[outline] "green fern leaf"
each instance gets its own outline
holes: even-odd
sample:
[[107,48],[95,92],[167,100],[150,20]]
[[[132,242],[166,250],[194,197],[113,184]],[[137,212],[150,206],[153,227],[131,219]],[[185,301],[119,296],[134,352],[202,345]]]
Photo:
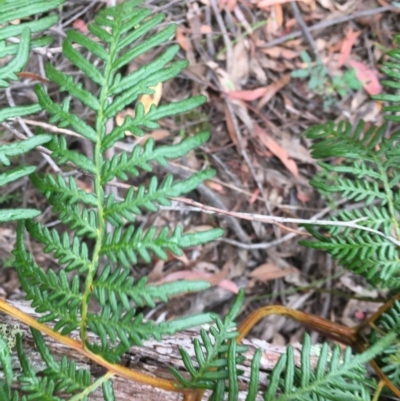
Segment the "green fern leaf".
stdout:
[[[183,349],[179,349],[186,369],[191,377],[190,379],[184,378],[182,374],[174,368],[170,368],[173,374],[178,381],[187,388],[198,389],[210,389],[222,399],[221,394],[223,394],[225,388],[224,381],[228,379],[236,380],[235,384],[228,384],[234,388],[237,384],[237,375],[243,373],[236,367],[246,358],[242,355],[248,348],[240,345],[231,346],[238,334],[235,327],[234,320],[238,314],[244,298],[244,291],[241,290],[230,310],[222,322],[216,315],[215,320],[215,325],[210,326],[209,333],[202,328],[200,332],[201,339],[194,339],[193,342],[198,367],[195,367],[187,351]],[[233,392],[236,397],[237,393],[235,389]],[[211,398],[217,400],[214,394]]]
[[67,182],[63,177],[59,176],[55,178],[49,175],[42,177],[36,174],[32,174],[30,178],[35,187],[47,197],[58,195],[61,202],[67,202],[72,204],[77,202],[81,202],[92,207],[97,206],[96,196],[83,190],[79,190],[73,178],[70,176]]
[[392,332],[362,354],[352,356],[349,347],[341,357],[339,347],[335,347],[331,353],[326,342],[321,349],[316,367],[312,369],[310,361],[311,345],[309,336],[305,335],[301,353],[301,367],[296,369],[293,350],[291,345],[277,363],[269,377],[269,385],[264,397],[265,401],[308,400],[312,399],[325,400],[370,400],[370,394],[365,382],[365,371],[362,366],[384,350],[393,340],[395,336]]
[[29,399],[33,399],[47,401],[62,401],[62,399],[54,395],[55,387],[55,383],[51,380],[46,377],[39,378],[36,374],[34,369],[23,350],[21,337],[18,335],[17,342],[17,351],[19,360],[21,364],[22,372],[18,379],[20,383],[22,391],[28,394]]
[[75,236],[79,237],[96,238],[97,234],[96,230],[97,220],[97,215],[94,210],[83,209],[78,205],[69,205],[62,201],[62,196],[50,196],[48,199],[50,204],[53,206],[53,210],[57,213],[60,220],[62,223],[69,225],[70,229],[75,231]]
[[167,165],[167,159],[171,159],[180,157],[186,154],[190,151],[200,146],[209,139],[210,133],[204,132],[192,137],[187,138],[175,145],[161,146],[155,147],[155,141],[151,138],[146,141],[143,147],[139,146],[135,146],[131,154],[123,152],[106,161],[102,167],[102,185],[117,177],[125,181],[128,179],[127,173],[133,176],[137,176],[139,172],[138,168],[148,172],[153,171],[150,162],[154,161],[163,166]]
[[41,110],[41,109],[40,105],[36,104],[32,105],[26,106],[18,106],[6,108],[0,110],[0,122],[4,122],[8,119],[16,117],[21,117],[26,115],[33,114]]
[[167,303],[170,298],[176,295],[191,292],[197,292],[209,288],[209,283],[201,281],[180,281],[172,283],[166,283],[157,286],[151,285],[147,285],[147,278],[140,279],[136,284],[130,274],[129,270],[117,268],[112,271],[111,265],[107,265],[102,272],[94,284],[94,294],[99,303],[104,306],[108,303],[111,307],[112,311],[117,311],[118,304],[122,304],[127,311],[132,307],[132,303],[136,306],[142,307],[146,305],[153,308],[156,306],[156,302],[160,301]]
[[[50,141],[52,138],[51,136],[46,134],[34,136],[23,141],[17,142],[10,144],[4,144],[0,146],[0,163],[1,163],[9,167],[10,163],[9,158],[15,156],[23,154],[33,149],[38,146],[42,145]],[[25,167],[28,175],[32,172],[29,167]],[[0,178],[0,185],[4,185],[3,180],[2,182]],[[1,116],[0,121],[1,123]]]
[[0,396],[2,400],[7,401],[18,401],[18,396],[16,392],[12,392],[13,374],[13,365],[9,346],[5,340],[0,336],[0,363],[1,369],[4,375],[0,383]]
[[48,96],[43,87],[39,85],[35,85],[35,92],[38,98],[40,106],[51,115],[54,116],[48,121],[52,123],[58,123],[59,128],[63,128],[70,126],[78,133],[87,139],[93,142],[97,141],[96,133],[93,128],[86,124],[85,122],[75,115],[69,112],[69,103],[67,99],[64,102],[62,106],[58,105],[59,104],[53,102],[49,96]]
[[222,235],[223,230],[219,229],[215,229],[199,233],[182,235],[182,229],[178,226],[174,231],[172,236],[168,237],[169,229],[165,227],[156,235],[157,228],[153,227],[145,232],[142,228],[135,229],[131,224],[124,232],[120,226],[112,233],[106,235],[100,254],[105,255],[114,263],[120,262],[124,267],[128,268],[132,264],[137,264],[137,253],[145,262],[149,263],[151,259],[149,251],[152,251],[159,259],[167,260],[167,250],[178,256],[182,255],[182,248],[200,245],[215,239]]
[[34,238],[45,246],[44,251],[46,253],[54,252],[54,257],[58,259],[60,264],[65,266],[65,271],[68,272],[76,269],[81,274],[86,272],[89,268],[90,263],[88,251],[86,244],[80,242],[78,238],[74,238],[71,244],[68,234],[64,233],[61,239],[56,230],[50,230],[37,223],[30,221],[26,221],[26,227],[32,237]]
[[212,178],[216,173],[212,170],[206,170],[199,173],[192,175],[188,180],[173,183],[173,175],[167,175],[161,185],[158,187],[158,179],[153,175],[147,187],[143,185],[139,187],[135,194],[134,188],[130,188],[122,202],[116,202],[112,193],[106,200],[106,206],[104,210],[104,218],[117,227],[124,223],[123,217],[130,222],[134,221],[134,215],[142,214],[140,209],[145,209],[155,213],[158,209],[155,203],[168,207],[171,203],[167,197],[175,197],[179,196],[183,193],[187,193],[198,187],[199,184],[205,180]]
[[73,151],[69,150],[67,144],[65,137],[54,137],[51,142],[46,145],[52,152],[52,157],[57,158],[59,163],[62,164],[68,162],[70,162],[77,166],[81,171],[86,172],[90,174],[95,174],[96,170],[95,166],[92,160],[80,153]]
[[50,351],[46,345],[43,337],[40,332],[34,329],[31,329],[35,344],[43,360],[46,364],[46,369],[40,372],[55,383],[54,391],[58,393],[61,392],[69,394],[73,394],[79,391],[85,390],[91,383],[91,376],[90,371],[77,368],[75,362],[69,362],[65,356],[64,356],[60,362],[56,362]]

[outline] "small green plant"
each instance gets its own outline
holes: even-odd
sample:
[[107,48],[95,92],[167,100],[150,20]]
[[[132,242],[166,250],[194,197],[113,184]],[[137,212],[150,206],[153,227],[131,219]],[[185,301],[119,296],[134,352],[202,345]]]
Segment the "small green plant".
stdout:
[[323,104],[324,110],[328,110],[333,104],[337,102],[338,97],[343,98],[348,95],[350,90],[358,90],[362,88],[362,83],[357,79],[355,69],[349,69],[340,75],[330,76],[328,70],[318,57],[314,64],[308,52],[303,51],[300,55],[302,62],[306,64],[307,68],[292,71],[291,76],[295,78],[308,79],[308,89],[312,92],[323,97],[324,101]]
[[[152,94],[154,85],[176,77],[188,63],[175,58],[180,46],[165,46],[175,32],[175,25],[160,27],[165,15],[155,15],[138,0],[130,0],[115,7],[102,9],[88,28],[90,36],[70,30],[63,44],[63,54],[98,90],[89,90],[49,63],[45,66],[46,76],[65,96],[61,104],[54,101],[43,85],[35,86],[38,104],[0,110],[1,121],[41,110],[47,114],[50,123],[72,129],[92,145],[93,158],[69,148],[65,136],[39,134],[19,144],[4,145],[0,150],[0,162],[9,166],[9,157],[18,155],[39,145],[44,146],[62,168],[73,165],[92,180],[92,191],[81,191],[72,178],[34,173],[34,168],[25,167],[2,178],[4,183],[28,174],[31,182],[43,195],[67,230],[63,234],[34,220],[39,212],[20,208],[1,214],[1,221],[18,220],[14,265],[26,297],[41,317],[35,319],[0,299],[0,310],[31,327],[34,342],[46,368],[40,369],[29,362],[20,333],[15,334],[16,351],[22,372],[15,374],[11,348],[7,338],[0,338],[0,363],[3,373],[0,383],[0,401],[35,400],[88,400],[94,391],[101,387],[105,401],[115,401],[113,377],[117,375],[162,389],[182,393],[185,401],[200,401],[205,390],[210,390],[212,401],[239,400],[239,385],[246,348],[240,342],[259,319],[270,314],[285,314],[330,337],[352,346],[344,350],[324,343],[319,350],[317,366],[311,366],[310,355],[316,355],[307,334],[303,340],[300,366],[295,365],[293,348],[289,346],[269,375],[267,387],[260,385],[260,349],[252,359],[250,381],[246,389],[246,401],[255,401],[259,395],[265,400],[363,400],[378,399],[383,387],[390,394],[399,397],[400,296],[392,297],[379,312],[358,328],[350,329],[308,314],[278,306],[269,306],[253,312],[238,329],[235,322],[244,301],[244,290],[240,291],[229,312],[221,318],[210,312],[160,323],[145,319],[138,309],[145,307],[152,308],[178,294],[205,290],[209,284],[201,281],[178,281],[157,286],[148,284],[146,277],[134,282],[130,269],[139,260],[150,263],[152,254],[165,260],[168,252],[180,256],[183,248],[199,245],[221,236],[224,232],[218,228],[199,233],[184,233],[183,227],[143,228],[135,222],[141,212],[156,213],[158,205],[170,205],[170,199],[189,192],[214,175],[213,170],[205,170],[179,182],[169,175],[161,183],[153,171],[154,164],[165,165],[169,159],[180,157],[204,143],[209,137],[208,131],[185,136],[178,144],[157,146],[151,138],[141,147],[109,157],[107,152],[129,131],[138,136],[159,127],[159,119],[196,109],[207,100],[201,96],[170,104],[153,105],[146,113],[141,102],[137,102],[134,117],[127,117],[122,125],[107,130],[109,120],[144,94]],[[306,134],[314,141],[313,156],[324,159],[320,167],[335,174],[335,185],[328,187],[319,179],[312,181],[316,187],[366,204],[352,212],[340,212],[331,220],[350,223],[346,227],[328,224],[317,229],[310,224],[306,227],[316,239],[305,244],[331,253],[345,267],[365,277],[375,285],[398,292],[400,288],[399,238],[398,215],[400,204],[397,188],[400,179],[398,134],[386,139],[383,128],[366,128],[362,122],[356,127],[329,123],[312,129]],[[50,11],[61,4],[63,0],[32,3],[26,0],[0,0],[0,35],[20,35],[20,44],[6,51],[17,56],[0,72],[4,87],[25,64],[30,47],[45,44],[48,39],[31,39],[31,32],[42,30],[55,23],[56,14]],[[145,339],[172,335],[186,328],[207,324],[193,341],[194,358],[182,348],[181,355],[186,372],[171,368],[171,379],[162,379],[119,365],[123,355],[134,345],[140,346]],[[105,369],[102,375],[94,377],[91,370],[76,367],[75,362],[66,358],[57,361],[46,346],[45,334]],[[44,270],[25,247],[25,235],[37,241],[58,263],[58,270]],[[122,201],[106,188],[115,180],[127,181],[130,176],[137,176],[142,169],[151,178],[136,189],[130,187]],[[388,53],[393,59],[383,70],[391,78],[382,84],[398,89],[400,79],[399,50]],[[153,48],[162,49],[154,60],[123,77],[120,72],[131,61]],[[81,102],[93,112],[94,123],[90,124],[71,111],[70,99]],[[30,21],[16,29],[8,22],[42,12],[48,13],[47,17]],[[387,106],[388,118],[398,122],[399,105]],[[346,164],[329,164],[329,157],[347,159]],[[92,63],[79,50],[84,48],[99,63]],[[385,95],[381,100],[400,101],[398,95]],[[370,374],[365,367],[371,361],[378,375]],[[97,313],[88,307],[93,302],[99,307]],[[1,42],[0,51],[10,47]]]

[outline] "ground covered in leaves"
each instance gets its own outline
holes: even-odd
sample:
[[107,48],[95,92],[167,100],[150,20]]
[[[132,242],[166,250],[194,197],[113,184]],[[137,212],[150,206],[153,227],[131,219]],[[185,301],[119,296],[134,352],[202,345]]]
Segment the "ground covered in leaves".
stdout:
[[[155,102],[174,101],[198,94],[207,96],[208,104],[194,112],[161,121],[161,128],[148,134],[159,143],[171,143],[203,130],[211,130],[211,140],[200,149],[158,171],[161,176],[170,173],[183,178],[208,166],[218,171],[216,178],[202,185],[185,201],[174,200],[171,207],[163,207],[157,216],[144,214],[138,221],[145,227],[183,224],[185,231],[221,227],[227,229],[224,238],[211,244],[186,251],[182,258],[171,256],[167,262],[154,259],[151,266],[139,265],[132,269],[132,276],[149,275],[149,282],[157,283],[184,278],[202,278],[210,281],[212,288],[202,294],[174,299],[167,308],[161,307],[152,312],[161,320],[185,314],[212,310],[225,312],[239,288],[246,288],[247,298],[241,318],[258,307],[270,304],[281,304],[353,326],[378,308],[381,294],[363,280],[346,272],[325,254],[299,246],[298,240],[308,235],[298,223],[281,223],[280,218],[305,219],[324,219],[339,208],[346,208],[346,200],[321,198],[308,183],[319,169],[310,155],[309,142],[304,135],[307,128],[328,120],[357,122],[361,118],[369,124],[381,124],[381,103],[369,97],[381,91],[378,69],[385,59],[384,52],[393,47],[393,35],[400,31],[399,10],[385,0],[209,0],[165,1],[155,0],[145,2],[155,13],[161,11],[167,15],[166,24],[177,22],[178,28],[173,42],[181,46],[179,57],[189,59],[189,68],[178,78],[157,88]],[[0,99],[0,105],[24,104],[26,99],[35,100],[32,86],[38,81],[46,82],[43,65],[49,60],[59,69],[73,74],[77,83],[90,84],[61,54],[61,44],[67,29],[76,29],[87,34],[87,25],[106,1],[70,0],[60,11],[60,22],[51,32],[56,39],[50,49],[35,53],[25,70]],[[42,198],[26,180],[19,180],[1,193],[0,201],[3,207],[14,204],[36,207],[44,212],[40,218],[45,224],[63,229]],[[0,274],[0,295],[12,298],[22,298],[12,264],[11,251],[15,241],[14,226],[0,227],[0,262],[3,268]],[[282,317],[269,317],[256,327],[251,335],[280,345],[301,340],[304,328]],[[14,127],[25,135],[40,126],[45,132],[66,133],[70,145],[90,155],[91,149],[71,132],[51,125],[40,115],[34,119],[26,118],[15,121]],[[39,171],[51,174],[66,174],[38,151],[26,157],[38,166]],[[39,245],[30,242],[38,263],[49,268],[58,268],[52,255],[43,253]],[[142,145],[147,138],[137,139],[128,132],[125,141],[116,144],[114,152]],[[70,172],[80,187],[90,191],[92,182],[77,171]],[[88,122],[93,121],[93,115],[79,103],[71,108]],[[135,60],[124,74],[147,62],[160,50]],[[1,143],[15,140],[12,133],[1,128]],[[137,185],[149,179],[145,174],[127,182],[131,185]],[[62,100],[62,94],[50,84],[49,92],[54,99]],[[132,104],[114,123],[118,124],[134,109]],[[125,189],[117,188],[117,195],[123,197]],[[315,335],[313,341],[322,340]]]

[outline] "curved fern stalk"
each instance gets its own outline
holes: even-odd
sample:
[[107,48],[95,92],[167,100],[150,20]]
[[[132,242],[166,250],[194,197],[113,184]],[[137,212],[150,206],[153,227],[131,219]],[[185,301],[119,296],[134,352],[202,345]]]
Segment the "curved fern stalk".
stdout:
[[386,377],[385,383],[389,384],[391,389],[393,385],[397,390],[397,397],[400,392],[400,312],[400,301],[396,299],[391,307],[370,324],[371,328],[370,332],[366,336],[369,344],[376,344],[384,336],[388,333],[396,333],[395,341],[388,345],[383,351],[375,360],[376,365]]
[[[0,88],[7,88],[10,81],[19,79],[16,74],[22,71],[28,61],[31,49],[50,44],[53,38],[45,36],[32,37],[36,33],[41,33],[56,23],[58,16],[54,14],[26,22],[26,18],[35,16],[39,13],[45,13],[62,4],[65,0],[39,0],[33,5],[30,0],[5,0],[0,3],[0,59],[7,58],[7,63],[0,67]],[[10,144],[4,144],[0,146],[0,163],[6,166],[10,166],[10,158],[23,154],[51,140],[51,135],[42,134],[31,138],[27,140]],[[37,104],[5,108],[0,110],[0,123],[17,116],[21,117],[38,111],[42,108]],[[41,213],[37,210],[17,208],[19,209],[0,210],[0,223],[14,220],[34,218]],[[35,171],[35,167],[29,166],[21,166],[0,174],[0,187],[28,175]],[[11,39],[20,40],[15,44],[10,44]],[[17,25],[10,22],[20,20]]]
[[[152,94],[154,85],[177,76],[187,65],[187,61],[172,61],[180,47],[168,46],[154,61],[123,77],[119,71],[138,56],[162,45],[171,38],[175,31],[175,24],[156,31],[164,15],[152,16],[149,9],[138,7],[141,1],[124,1],[115,7],[102,10],[88,27],[90,35],[69,31],[63,45],[63,54],[98,88],[98,92],[89,91],[49,63],[45,67],[47,77],[68,94],[61,105],[54,102],[41,85],[35,87],[40,106],[49,114],[51,123],[71,128],[93,145],[93,159],[68,148],[65,138],[55,138],[47,145],[58,164],[71,163],[84,173],[93,178],[93,189],[89,192],[79,189],[72,178],[31,175],[32,182],[45,196],[60,220],[69,227],[69,233],[60,235],[56,229],[46,229],[40,223],[27,222],[25,226],[32,238],[42,244],[45,252],[52,252],[60,267],[58,272],[45,272],[24,248],[22,225],[18,230],[17,248],[15,252],[17,271],[23,288],[32,304],[41,315],[40,323],[55,323],[54,329],[65,335],[77,329],[85,348],[115,364],[132,345],[140,345],[144,339],[152,337],[159,339],[163,335],[213,321],[213,314],[206,314],[159,323],[144,320],[137,308],[145,305],[154,306],[156,302],[166,302],[174,295],[206,289],[210,284],[203,282],[186,282],[168,283],[157,287],[147,286],[144,279],[135,282],[129,278],[130,268],[140,259],[150,263],[152,255],[165,260],[168,252],[177,255],[182,255],[182,248],[196,246],[217,238],[223,233],[218,229],[186,235],[180,226],[171,231],[168,227],[143,229],[135,225],[135,217],[144,211],[155,212],[159,205],[170,205],[169,197],[187,193],[215,174],[212,170],[204,170],[183,181],[176,181],[168,175],[161,184],[155,176],[135,190],[130,190],[121,202],[111,194],[106,194],[106,185],[116,177],[125,180],[142,170],[152,172],[154,162],[165,166],[168,159],[181,156],[205,142],[210,134],[205,133],[186,139],[175,145],[157,147],[151,139],[142,148],[135,148],[131,153],[123,152],[107,160],[107,151],[129,131],[139,136],[159,126],[158,120],[192,109],[204,103],[205,98],[201,96],[170,104],[154,105],[145,112],[143,104],[136,101],[144,94]],[[106,132],[107,123],[129,104],[136,102],[135,117],[127,117],[123,125]],[[70,101],[79,101],[92,111],[94,118],[93,127],[70,111]],[[94,64],[81,54],[73,44],[78,44],[100,62]],[[102,389],[105,397],[112,393],[106,380]],[[99,305],[98,313],[89,309],[90,302]],[[107,223],[111,223],[113,230],[107,233]]]
[[[386,327],[379,337],[372,342],[370,348],[359,355],[353,356],[349,346],[342,354],[338,345],[331,349],[326,342],[320,347],[311,346],[310,336],[306,333],[301,349],[301,367],[296,367],[293,348],[289,346],[267,378],[267,387],[263,395],[265,401],[309,400],[317,399],[322,401],[329,400],[337,401],[342,400],[366,401],[371,399],[370,389],[378,387],[374,379],[367,380],[366,364],[377,356],[385,355],[385,351],[390,346],[395,343],[397,326],[399,319],[397,315],[397,325]],[[194,364],[188,353],[181,348],[180,352],[186,369],[190,375],[190,379],[186,379],[178,370],[171,368],[172,372],[184,388],[197,389],[198,395],[196,399],[200,400],[205,388],[212,391],[210,401],[217,401],[225,399],[232,401],[237,401],[239,397],[238,383],[243,373],[239,367],[245,358],[243,354],[247,348],[236,344],[240,334],[236,329],[234,321],[243,303],[244,292],[241,290],[231,309],[222,322],[218,317],[208,331],[201,329],[200,338],[193,340],[196,359]],[[259,349],[254,355],[251,366],[250,381],[247,391],[246,401],[256,401],[262,391],[260,387],[260,367],[261,353]],[[311,357],[317,355],[318,359],[315,366],[311,366]]]

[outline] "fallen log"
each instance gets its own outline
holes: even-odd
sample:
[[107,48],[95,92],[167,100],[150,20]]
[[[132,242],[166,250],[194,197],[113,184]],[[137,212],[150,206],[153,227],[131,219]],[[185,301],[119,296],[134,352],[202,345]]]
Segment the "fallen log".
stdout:
[[[173,379],[168,367],[172,366],[183,371],[184,367],[179,351],[180,347],[184,348],[194,360],[194,350],[192,344],[193,338],[199,335],[199,330],[192,329],[181,332],[173,336],[163,338],[161,342],[152,340],[144,342],[143,347],[134,346],[124,356],[122,363],[130,368],[158,377]],[[286,347],[272,345],[264,341],[255,339],[245,339],[242,343],[247,347],[246,360],[241,367],[245,372],[239,384],[240,394],[239,400],[245,400],[247,387],[250,375],[250,364],[256,348],[262,349],[262,356],[260,366],[260,389],[265,389],[267,384],[266,376],[273,368],[282,354],[286,352]],[[119,377],[114,376],[112,380],[117,401],[178,401],[183,399],[180,393],[168,392]],[[18,329],[22,335],[25,352],[36,372],[42,371],[46,367],[35,347],[31,332],[29,327],[21,325],[16,319],[4,314],[0,314],[0,328],[12,330]],[[70,349],[51,338],[45,337],[46,343],[55,359],[60,360],[65,356],[70,360],[74,360],[78,368],[89,369],[94,378],[100,377],[105,373],[104,369],[80,354],[76,351]],[[21,301],[9,301],[12,305],[33,317],[40,316],[31,308],[29,303]],[[15,351],[13,349],[13,366],[16,378],[21,370]],[[90,396],[90,401],[104,401],[102,391],[99,389]],[[294,349],[296,364],[300,364],[300,345],[295,345]],[[72,332],[71,338],[79,339],[78,332]],[[312,364],[317,363],[317,355],[311,357]],[[207,400],[209,393],[205,393],[203,400]]]

